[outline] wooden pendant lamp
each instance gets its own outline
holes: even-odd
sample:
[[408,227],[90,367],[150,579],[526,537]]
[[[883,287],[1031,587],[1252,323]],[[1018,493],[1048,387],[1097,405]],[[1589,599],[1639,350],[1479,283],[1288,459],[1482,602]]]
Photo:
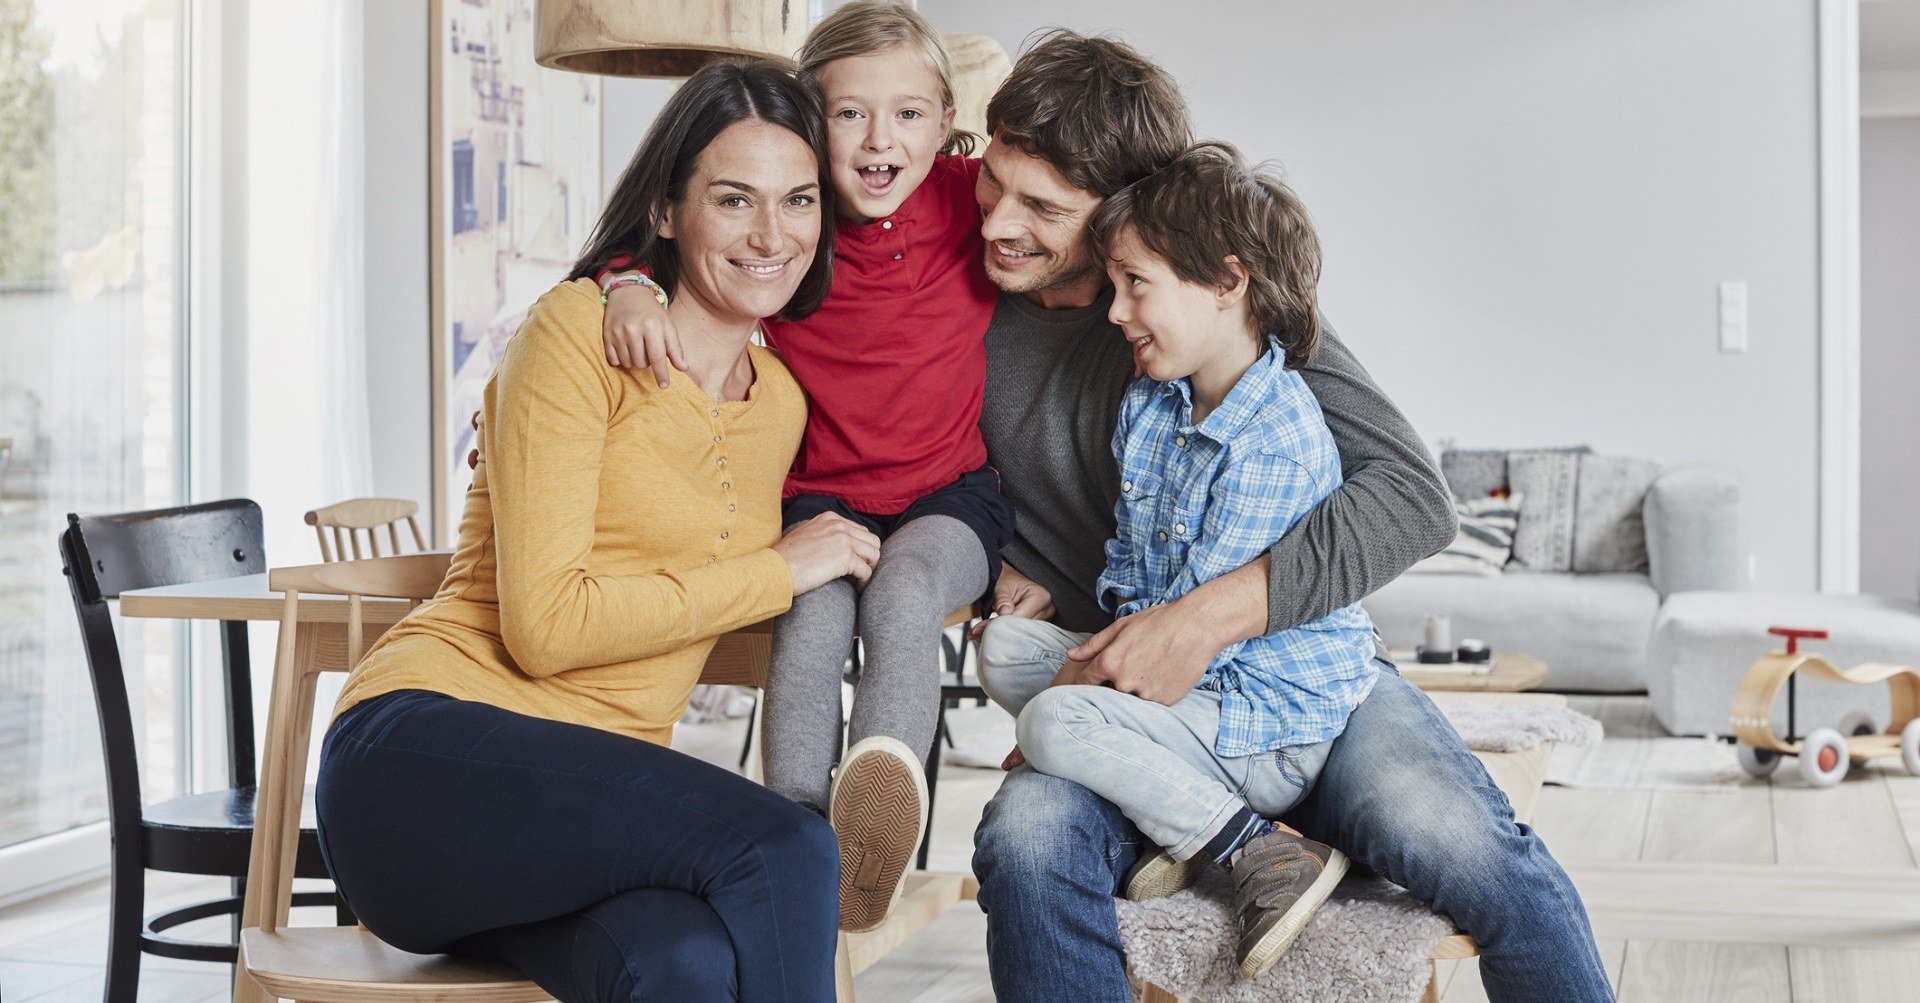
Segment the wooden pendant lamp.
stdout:
[[732,55],[765,55],[789,58],[798,50],[808,28],[805,0],[539,0],[537,14],[536,62],[550,68],[605,75],[669,79],[686,78],[711,59]]

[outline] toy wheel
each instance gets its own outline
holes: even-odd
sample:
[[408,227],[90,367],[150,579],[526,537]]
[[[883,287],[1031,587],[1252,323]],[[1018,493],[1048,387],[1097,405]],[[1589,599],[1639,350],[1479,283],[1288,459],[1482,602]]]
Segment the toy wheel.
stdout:
[[1825,728],[1816,730],[1806,737],[1799,753],[1799,769],[1804,780],[1812,787],[1830,787],[1838,784],[1848,771],[1849,759],[1844,738],[1834,729]]
[[1844,737],[1851,737],[1876,734],[1881,730],[1872,715],[1863,711],[1855,711],[1844,715],[1836,729]]
[[1779,753],[1743,743],[1737,743],[1737,758],[1744,771],[1756,778],[1767,778],[1778,768],[1782,758]]
[[1903,728],[1900,735],[1900,750],[1903,764],[1910,775],[1920,776],[1920,717],[1908,722]]

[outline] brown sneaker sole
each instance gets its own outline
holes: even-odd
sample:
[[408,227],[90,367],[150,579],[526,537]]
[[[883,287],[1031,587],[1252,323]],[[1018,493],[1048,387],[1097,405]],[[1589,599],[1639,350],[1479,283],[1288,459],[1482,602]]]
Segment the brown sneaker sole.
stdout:
[[1241,973],[1249,980],[1258,979],[1269,971],[1292,945],[1306,925],[1325,902],[1348,870],[1348,857],[1334,849],[1320,875],[1287,911],[1256,929],[1254,942],[1244,948],[1240,963]]
[[1169,896],[1194,885],[1205,872],[1211,861],[1201,853],[1183,862],[1177,860],[1161,849],[1136,865],[1127,877],[1124,892],[1127,899],[1133,901],[1145,901]]
[[852,748],[835,779],[830,800],[829,820],[838,836],[840,848],[840,929],[850,932],[867,931],[882,923],[899,897],[903,879],[924,832],[925,787],[919,766],[903,744],[889,738],[877,737],[864,740]]

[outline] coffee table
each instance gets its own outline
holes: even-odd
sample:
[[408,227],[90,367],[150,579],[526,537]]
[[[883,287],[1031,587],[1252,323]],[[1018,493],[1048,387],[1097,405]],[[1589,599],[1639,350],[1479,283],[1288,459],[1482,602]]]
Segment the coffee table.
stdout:
[[1464,691],[1513,692],[1530,690],[1542,684],[1547,679],[1548,669],[1545,663],[1534,656],[1513,652],[1496,652],[1490,671],[1483,673],[1464,671],[1466,667],[1460,664],[1429,665],[1418,663],[1410,652],[1396,650],[1392,653],[1402,676],[1421,689],[1431,691]]

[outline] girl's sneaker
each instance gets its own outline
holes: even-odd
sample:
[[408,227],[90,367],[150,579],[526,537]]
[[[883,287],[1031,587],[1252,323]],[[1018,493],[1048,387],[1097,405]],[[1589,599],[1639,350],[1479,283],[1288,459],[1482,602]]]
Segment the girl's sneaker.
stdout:
[[840,848],[840,929],[858,933],[881,925],[900,896],[905,875],[926,828],[927,786],[918,756],[898,739],[875,735],[853,745],[842,762],[831,786],[828,818],[838,836]]

